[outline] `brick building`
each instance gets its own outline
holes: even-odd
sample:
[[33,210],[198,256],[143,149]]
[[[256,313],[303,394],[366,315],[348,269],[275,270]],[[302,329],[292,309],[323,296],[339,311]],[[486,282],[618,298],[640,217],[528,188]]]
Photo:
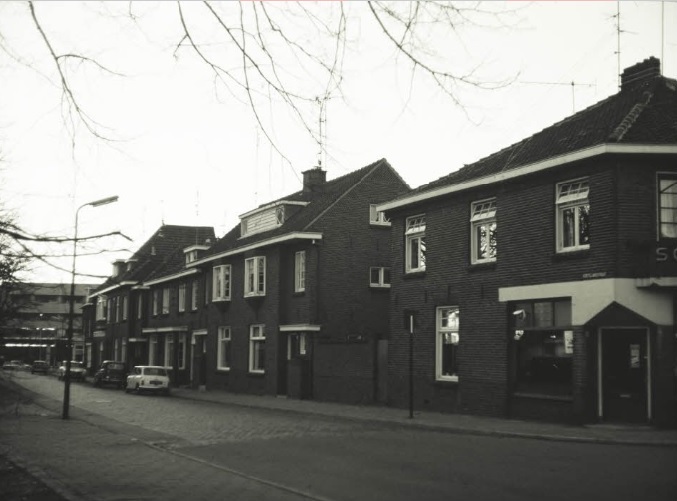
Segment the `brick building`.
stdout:
[[624,70],[620,92],[522,141],[377,207],[392,221],[393,249],[388,380],[389,403],[406,407],[409,393],[409,320],[413,317],[413,396],[416,408],[453,412],[574,422],[629,421],[673,427],[677,422],[676,384],[675,293],[677,274],[677,82],[660,75],[660,62],[653,57]]
[[390,242],[390,225],[373,207],[408,191],[408,186],[384,159],[328,182],[325,171],[315,168],[303,172],[303,190],[256,208],[240,216],[240,223],[197,259],[187,264],[187,270],[200,270],[207,279],[207,323],[192,331],[191,342],[207,368],[199,375],[207,388],[259,394],[278,394],[292,397],[351,402],[369,402],[385,398],[386,356],[388,325]]
[[[117,360],[126,362],[128,367],[150,363],[174,367],[172,355],[166,354],[168,344],[166,333],[176,333],[185,349],[186,328],[179,332],[176,328],[190,323],[188,318],[177,318],[169,301],[178,302],[177,292],[163,282],[151,282],[156,276],[173,275],[175,269],[184,269],[184,249],[191,246],[209,246],[216,240],[212,227],[168,225],[163,225],[129,259],[113,262],[113,274],[90,295],[88,304],[84,308],[84,329],[86,341],[87,365],[90,370],[97,367],[104,360]],[[196,276],[197,269],[190,272]]]

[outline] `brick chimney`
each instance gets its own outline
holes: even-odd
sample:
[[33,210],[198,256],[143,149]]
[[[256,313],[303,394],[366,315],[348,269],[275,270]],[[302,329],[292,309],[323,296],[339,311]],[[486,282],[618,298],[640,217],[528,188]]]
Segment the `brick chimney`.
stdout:
[[303,172],[303,193],[322,191],[322,187],[326,182],[326,171],[322,170],[321,167],[316,167]]
[[621,76],[621,90],[633,87],[652,80],[656,77],[661,75],[660,66],[660,60],[654,57],[651,57],[641,62],[627,68],[623,72]]

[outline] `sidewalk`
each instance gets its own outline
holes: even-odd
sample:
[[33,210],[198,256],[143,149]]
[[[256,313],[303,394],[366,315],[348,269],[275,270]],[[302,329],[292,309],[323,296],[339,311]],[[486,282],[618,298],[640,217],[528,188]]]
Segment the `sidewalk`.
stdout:
[[454,414],[414,411],[414,417],[409,419],[409,409],[399,409],[373,405],[351,405],[263,396],[236,394],[218,390],[204,391],[182,388],[176,388],[171,391],[174,397],[224,404],[334,417],[353,420],[367,421],[384,425],[423,429],[452,433],[592,443],[661,446],[677,447],[677,429],[660,429],[639,425],[626,425],[594,424],[582,426]]

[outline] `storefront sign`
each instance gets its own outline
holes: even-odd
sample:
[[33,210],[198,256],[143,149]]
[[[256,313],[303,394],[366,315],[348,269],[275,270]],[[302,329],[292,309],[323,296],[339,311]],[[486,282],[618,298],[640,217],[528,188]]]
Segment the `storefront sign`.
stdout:
[[574,350],[574,335],[573,331],[564,331],[564,338],[565,354],[573,354]]
[[671,247],[664,246],[656,247],[655,254],[655,258],[656,262],[664,262],[669,260],[677,262],[677,246]]

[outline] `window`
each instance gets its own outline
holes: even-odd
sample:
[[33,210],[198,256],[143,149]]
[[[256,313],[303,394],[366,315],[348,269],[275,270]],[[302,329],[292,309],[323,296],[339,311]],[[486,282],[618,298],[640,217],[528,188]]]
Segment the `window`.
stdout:
[[659,192],[658,196],[659,210],[659,220],[658,224],[659,228],[659,238],[677,238],[677,178],[673,177],[661,176],[658,182]]
[[115,321],[115,316],[116,312],[115,307],[114,309],[115,304],[114,302],[115,298],[109,298],[108,301],[107,309],[109,313],[109,315],[108,319],[109,323],[114,323]]
[[514,328],[511,342],[515,344],[515,360],[516,381],[515,390],[519,392],[549,395],[572,395],[572,369],[574,332],[571,328],[571,299],[549,299],[516,303],[512,305]]
[[384,267],[370,267],[370,287],[382,287],[389,288],[391,283],[390,280],[390,268]]
[[114,341],[114,352],[113,356],[114,360],[120,360],[120,339],[116,338]]
[[231,299],[231,265],[221,265],[213,268],[212,282],[213,280],[212,299],[214,301],[226,301]]
[[217,365],[217,370],[230,370],[231,364],[231,331],[230,327],[218,327]]
[[186,308],[186,285],[185,283],[181,283],[180,285],[179,283],[178,294],[178,311],[180,312],[184,312]]
[[306,255],[305,251],[300,251],[295,253],[295,292],[301,292],[305,291],[306,262]]
[[204,281],[204,285],[205,305],[209,304],[209,292],[212,285],[209,280],[207,276],[205,275]]
[[121,342],[122,342],[121,356],[120,360],[124,362],[128,361],[127,360],[127,339],[123,338]]
[[389,220],[382,211],[376,211],[376,204],[370,204],[370,213],[369,218],[370,224],[375,225],[381,225],[390,226],[391,224]]
[[192,281],[191,300],[191,308],[193,311],[197,310],[198,304],[198,291],[199,287],[197,279]]
[[170,289],[165,287],[162,291],[162,313],[164,314],[168,314],[170,309]]
[[[168,367],[174,367],[174,335],[170,335],[166,337],[165,346],[165,361],[164,365]],[[178,351],[178,357],[179,369],[185,369],[185,335],[181,334],[179,338]]]
[[152,313],[154,316],[158,314],[159,310],[160,294],[160,290],[158,289],[159,290],[152,291]]
[[496,260],[496,252],[497,248],[496,241],[496,231],[497,227],[496,218],[496,199],[491,199],[475,202],[471,206],[471,263],[476,263],[491,262]]
[[407,218],[405,234],[406,238],[406,273],[425,271],[426,267],[425,258],[426,249],[425,242],[425,235],[426,223],[424,214]]
[[249,355],[249,372],[254,373],[265,373],[265,334],[264,325],[252,325],[250,328]]
[[287,357],[288,360],[296,359],[305,357],[307,354],[307,333],[303,332],[298,333],[292,333],[288,336]]
[[126,296],[122,296],[122,312],[121,319],[123,320],[127,320],[128,316],[128,297]]
[[99,296],[97,300],[96,309],[96,320],[106,320],[107,316],[107,301],[106,296]]
[[157,335],[151,335],[149,338],[149,358],[148,365],[157,365],[158,357],[158,340]]
[[137,297],[137,318],[142,320],[143,316],[143,296],[141,292],[140,291]]
[[585,249],[589,248],[589,203],[588,198],[589,186],[586,178],[557,184],[557,248],[558,252]]
[[457,357],[459,338],[459,307],[444,306],[437,308],[436,319],[437,330],[436,341],[436,379],[444,381],[458,381],[458,372],[459,366]]
[[257,256],[259,257],[250,258],[245,260],[245,290],[244,294],[246,297],[251,296],[261,296],[265,295],[265,256]]
[[192,250],[185,253],[186,260],[186,264],[196,261],[198,257],[198,251],[196,250]]

